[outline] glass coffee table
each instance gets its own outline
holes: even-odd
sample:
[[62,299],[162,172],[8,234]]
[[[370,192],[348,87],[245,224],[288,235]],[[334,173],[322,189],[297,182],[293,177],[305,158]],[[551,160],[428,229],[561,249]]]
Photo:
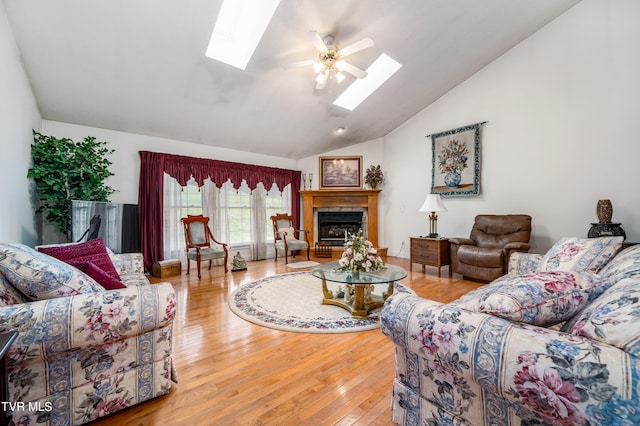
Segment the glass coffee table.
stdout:
[[[330,262],[314,267],[311,271],[312,275],[322,280],[322,287],[324,298],[321,304],[339,306],[349,311],[354,318],[366,319],[371,311],[383,305],[385,300],[393,293],[394,283],[406,277],[407,273],[403,268],[387,264],[385,269],[377,271],[366,272],[340,271],[340,266],[338,262]],[[336,297],[327,287],[327,281],[344,284],[346,289],[350,286],[353,291],[352,297],[345,291],[345,297]],[[388,284],[387,291],[381,296],[372,293],[375,284]]]

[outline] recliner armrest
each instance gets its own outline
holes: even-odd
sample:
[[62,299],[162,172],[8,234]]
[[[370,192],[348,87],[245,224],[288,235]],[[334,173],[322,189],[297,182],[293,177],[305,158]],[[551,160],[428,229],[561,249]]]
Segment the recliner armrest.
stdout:
[[453,238],[449,238],[449,240],[450,244],[463,245],[476,245],[475,241],[468,238],[459,237],[455,237]]
[[522,242],[508,242],[502,249],[506,251],[504,252],[511,251],[522,251],[526,252],[530,250],[530,244]]

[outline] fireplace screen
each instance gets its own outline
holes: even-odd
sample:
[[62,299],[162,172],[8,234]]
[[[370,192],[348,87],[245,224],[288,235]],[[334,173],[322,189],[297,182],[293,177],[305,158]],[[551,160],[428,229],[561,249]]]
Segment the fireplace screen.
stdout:
[[356,233],[362,228],[363,212],[318,212],[318,241],[324,241],[329,242],[334,246],[343,246],[346,233],[352,234]]

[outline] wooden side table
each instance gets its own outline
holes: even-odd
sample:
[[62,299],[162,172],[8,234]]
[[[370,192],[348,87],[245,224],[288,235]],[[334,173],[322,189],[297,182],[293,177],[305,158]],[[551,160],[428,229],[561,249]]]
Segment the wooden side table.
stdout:
[[433,266],[438,268],[438,277],[441,277],[441,266],[449,266],[449,278],[453,277],[450,265],[450,244],[448,238],[410,237],[410,264],[417,263],[422,264],[422,271],[425,272],[425,265]]

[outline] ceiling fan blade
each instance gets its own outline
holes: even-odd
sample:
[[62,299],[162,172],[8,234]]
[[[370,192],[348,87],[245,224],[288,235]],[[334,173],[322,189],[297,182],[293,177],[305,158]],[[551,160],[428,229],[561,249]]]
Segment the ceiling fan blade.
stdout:
[[347,56],[354,53],[359,51],[370,47],[374,45],[373,39],[367,37],[346,47],[340,50],[341,56]]
[[310,40],[319,52],[326,52],[328,49],[323,40],[320,36],[317,31],[311,30],[309,31],[308,32],[308,36]]
[[301,61],[287,64],[283,64],[283,68],[288,69],[306,66],[311,65],[316,61],[312,59],[310,60]]
[[345,62],[343,69],[346,72],[353,75],[358,78],[362,79],[366,77],[367,76],[367,72],[361,69],[350,64]]

